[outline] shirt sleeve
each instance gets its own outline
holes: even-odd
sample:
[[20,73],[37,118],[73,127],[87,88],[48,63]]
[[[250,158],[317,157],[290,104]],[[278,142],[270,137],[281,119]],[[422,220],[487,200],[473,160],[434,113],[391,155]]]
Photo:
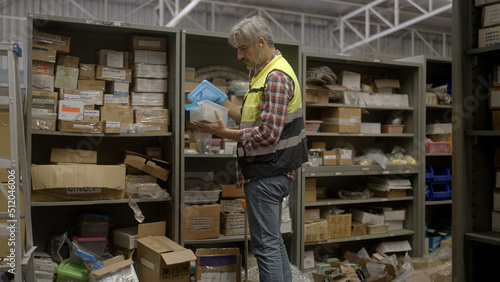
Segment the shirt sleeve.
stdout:
[[246,150],[250,151],[254,149],[270,146],[276,144],[279,140],[284,127],[286,114],[288,105],[293,96],[294,90],[293,80],[283,72],[275,70],[268,74],[267,80],[260,104],[260,122],[257,126],[240,130],[241,141]]

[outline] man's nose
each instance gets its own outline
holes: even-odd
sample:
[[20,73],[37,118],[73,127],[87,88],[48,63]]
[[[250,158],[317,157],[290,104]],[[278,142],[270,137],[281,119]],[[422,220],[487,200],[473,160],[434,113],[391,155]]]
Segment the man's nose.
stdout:
[[243,60],[244,56],[242,52],[238,51],[237,54],[237,59],[239,60]]

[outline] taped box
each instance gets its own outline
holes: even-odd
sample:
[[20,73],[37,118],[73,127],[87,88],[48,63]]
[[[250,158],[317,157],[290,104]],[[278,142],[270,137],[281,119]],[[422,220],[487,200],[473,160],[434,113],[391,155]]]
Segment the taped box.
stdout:
[[211,204],[209,205],[192,205],[184,207],[184,240],[193,240],[200,239],[217,238],[219,237],[220,225],[220,204]]
[[196,281],[241,281],[241,256],[238,248],[216,248],[212,249],[196,249]]
[[245,213],[235,213],[221,212],[220,215],[220,233],[226,236],[239,235],[243,235],[245,231],[244,214]]
[[340,215],[330,215],[326,216],[326,219],[328,223],[328,239],[333,239],[351,237],[351,229],[352,215],[350,214],[342,214]]
[[327,220],[322,220],[310,223],[306,223],[304,226],[305,232],[304,241],[307,242],[313,242],[324,241],[328,239],[328,224]]

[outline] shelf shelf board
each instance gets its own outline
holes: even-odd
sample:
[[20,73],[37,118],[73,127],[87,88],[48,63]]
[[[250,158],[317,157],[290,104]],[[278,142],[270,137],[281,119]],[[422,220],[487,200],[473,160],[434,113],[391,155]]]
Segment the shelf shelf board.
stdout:
[[342,137],[374,137],[395,138],[413,138],[415,134],[411,133],[403,133],[399,134],[385,133],[376,134],[362,133],[344,133],[322,132],[307,132],[307,136],[314,137],[337,137],[335,136]]
[[340,243],[356,241],[375,239],[379,239],[388,238],[399,236],[406,236],[413,235],[415,231],[411,230],[402,229],[400,230],[395,230],[384,233],[377,234],[373,234],[351,237],[334,239],[330,239],[325,241],[313,242],[305,242],[305,245],[318,245],[328,243]]
[[450,200],[434,201],[425,201],[425,205],[427,206],[444,205],[450,205],[452,204],[452,200],[450,198]]
[[470,49],[465,52],[466,55],[491,55],[492,52],[500,52],[500,45],[494,45],[496,46],[491,46],[478,48],[474,48]]
[[[58,206],[75,206],[84,205],[115,204],[121,204],[128,203],[128,199],[117,199],[113,200],[93,200],[71,201],[66,201],[44,202],[31,202],[31,207]],[[166,202],[172,199],[169,197],[165,199],[143,199],[137,198],[139,199],[133,199],[137,202]]]
[[488,244],[500,246],[500,232],[486,231],[488,232],[485,232],[465,233],[465,238],[472,241],[480,242]]
[[315,202],[311,202],[305,203],[305,207],[321,206],[342,205],[357,204],[370,203],[385,202],[402,201],[406,201],[413,200],[414,196],[406,196],[408,197],[386,198],[374,197],[366,199],[353,200],[343,199],[324,199],[318,200]]
[[340,103],[306,103],[306,107],[317,108],[328,108],[326,107],[335,108],[339,107],[348,108],[358,108],[372,110],[406,110],[410,111],[414,110],[414,107],[391,106],[366,106],[352,105],[348,105]]
[[31,134],[34,135],[39,135],[62,136],[76,136],[83,137],[81,136],[103,137],[143,137],[166,136],[171,136],[172,134],[171,132],[161,133],[145,133],[141,134],[125,133],[116,134],[96,133],[81,133],[65,132],[57,131],[35,130],[31,130]]
[[500,130],[466,130],[465,132],[467,136],[500,136]]
[[184,157],[189,158],[235,158],[238,156],[235,154],[184,154]]
[[426,109],[434,109],[436,110],[441,109],[445,110],[443,109],[452,109],[452,105],[435,105],[427,104],[426,107]]
[[[239,242],[243,242],[244,240],[244,235],[236,235],[228,236],[221,234],[220,233],[218,238],[203,239],[193,240],[186,240],[184,241],[184,245],[190,245],[209,244],[222,243]],[[282,233],[284,234],[288,234],[291,232],[286,232],[288,233]],[[250,239],[250,234],[248,237],[249,241]]]
[[451,157],[452,155],[452,153],[426,153],[426,156],[432,157],[437,156],[441,156],[446,157],[444,156]]
[[309,167],[303,167],[302,172],[305,177],[338,176],[372,175],[393,174],[405,174],[420,173],[419,165],[392,165],[388,166],[384,169],[378,165],[366,166],[353,165],[351,166],[331,166]]

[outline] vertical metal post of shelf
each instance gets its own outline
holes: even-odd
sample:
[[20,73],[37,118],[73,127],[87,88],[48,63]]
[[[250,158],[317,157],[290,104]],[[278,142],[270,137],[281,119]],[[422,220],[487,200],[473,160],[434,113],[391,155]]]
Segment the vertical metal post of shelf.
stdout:
[[[16,281],[35,281],[34,274],[34,265],[32,257],[32,253],[36,247],[33,247],[32,231],[30,205],[30,195],[29,190],[31,186],[27,163],[25,133],[24,126],[22,98],[19,75],[19,58],[22,54],[21,50],[18,44],[12,44],[0,43],[0,56],[7,56],[8,66],[8,86],[9,96],[0,96],[0,109],[9,109],[10,157],[0,157],[0,169],[8,171],[8,183],[0,183],[0,190],[4,195],[7,201],[7,212],[0,212],[0,219],[6,222],[9,251],[7,265],[0,266],[0,271],[14,274]],[[22,242],[21,226],[25,225],[25,240]],[[21,195],[23,196],[24,212],[21,211]],[[25,252],[23,253],[22,243],[24,243],[24,248]]]

